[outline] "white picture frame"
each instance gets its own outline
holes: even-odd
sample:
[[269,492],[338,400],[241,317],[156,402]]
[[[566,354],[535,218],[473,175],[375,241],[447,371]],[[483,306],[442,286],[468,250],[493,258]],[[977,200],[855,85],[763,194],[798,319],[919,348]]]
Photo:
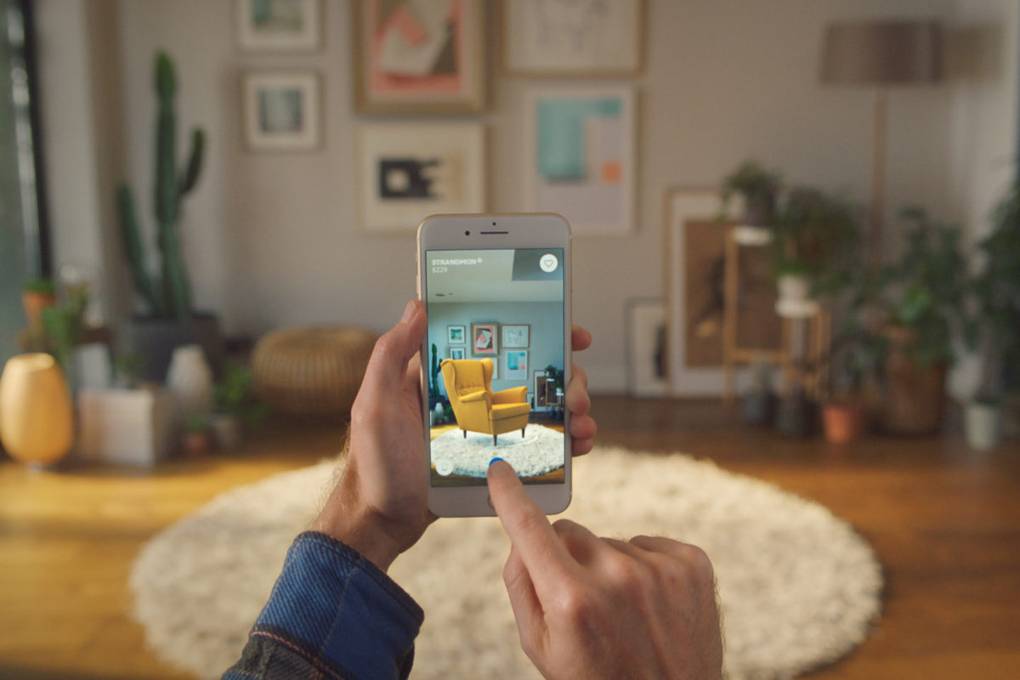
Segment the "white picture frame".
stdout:
[[570,222],[573,236],[627,236],[633,231],[636,219],[637,138],[634,89],[630,86],[583,87],[539,87],[531,89],[525,98],[525,209],[530,212],[553,212],[561,214]]
[[503,70],[511,75],[534,77],[633,77],[639,74],[642,64],[644,33],[645,0],[577,0],[571,3],[551,2],[547,0],[502,0],[503,47]]
[[662,299],[635,299],[627,302],[627,316],[628,392],[635,397],[658,397],[668,395],[670,390],[668,367],[668,334],[666,330],[666,311]]
[[[702,367],[688,367],[686,363],[685,319],[686,281],[684,242],[684,231],[686,223],[696,220],[737,220],[743,209],[741,201],[734,201],[725,209],[718,187],[705,186],[701,187],[675,187],[666,190],[664,215],[665,223],[664,269],[666,276],[666,309],[669,391],[672,396],[710,397],[721,396],[724,390],[724,373],[722,366]],[[744,368],[736,371],[737,385],[746,384],[747,372]]]
[[506,350],[503,354],[503,360],[505,369],[503,375],[503,380],[528,381],[529,377],[528,365],[528,350]]
[[245,147],[251,151],[275,151],[280,152],[313,151],[321,146],[320,93],[319,75],[313,71],[264,71],[245,73],[242,82],[244,109],[244,135]]
[[447,341],[449,345],[466,345],[467,328],[466,325],[447,325]]
[[412,122],[363,123],[358,130],[357,175],[361,227],[372,233],[412,233],[426,215],[439,213],[485,213],[486,200],[485,129],[482,123]]
[[530,324],[503,324],[501,327],[501,344],[504,349],[526,349],[530,347]]
[[321,47],[322,27],[321,17],[322,11],[321,0],[235,0],[235,19],[238,45],[242,50],[255,51],[314,51]]
[[454,360],[461,360],[466,359],[466,347],[462,346],[452,346],[448,348],[448,358]]

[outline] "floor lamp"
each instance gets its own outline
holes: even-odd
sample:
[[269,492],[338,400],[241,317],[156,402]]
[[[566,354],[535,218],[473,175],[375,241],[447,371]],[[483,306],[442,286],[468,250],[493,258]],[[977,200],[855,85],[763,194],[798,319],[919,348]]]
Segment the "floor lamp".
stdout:
[[882,248],[882,233],[885,205],[886,139],[887,102],[888,90],[894,87],[935,83],[941,80],[943,48],[941,26],[934,20],[883,20],[832,24],[827,28],[823,49],[821,79],[823,83],[840,86],[871,87],[875,92],[873,117],[871,205],[868,239],[869,259],[874,266],[880,262]]

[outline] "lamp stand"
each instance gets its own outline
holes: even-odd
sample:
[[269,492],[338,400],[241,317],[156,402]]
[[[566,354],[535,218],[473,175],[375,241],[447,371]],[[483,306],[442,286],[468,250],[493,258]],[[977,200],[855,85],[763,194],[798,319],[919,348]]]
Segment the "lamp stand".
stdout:
[[885,206],[886,143],[887,131],[887,92],[880,87],[875,94],[873,110],[872,178],[871,195],[871,209],[868,244],[871,265],[876,267],[881,263],[882,243],[882,236]]

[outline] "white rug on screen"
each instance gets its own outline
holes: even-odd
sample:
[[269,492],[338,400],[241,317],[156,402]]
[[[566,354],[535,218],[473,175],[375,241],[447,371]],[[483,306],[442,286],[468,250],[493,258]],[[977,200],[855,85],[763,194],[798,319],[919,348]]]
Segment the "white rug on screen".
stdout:
[[542,475],[562,467],[564,463],[564,442],[562,433],[538,424],[528,424],[523,437],[519,429],[498,435],[497,444],[493,446],[492,435],[468,432],[466,439],[461,429],[447,431],[432,441],[432,463],[437,471],[445,475],[452,474],[484,478],[492,456],[498,456],[510,463],[518,475],[529,477]]
[[[601,448],[575,462],[573,503],[565,515],[604,535],[626,537],[639,533],[666,535],[703,546],[715,565],[723,614],[727,672],[730,679],[787,678],[841,657],[863,641],[880,612],[882,574],[871,548],[850,526],[822,507],[752,478],[735,475],[682,455],[662,456]],[[166,661],[203,677],[214,678],[235,661],[281,567],[289,542],[310,522],[333,479],[337,464],[325,461],[316,466],[278,475],[224,494],[153,538],[141,551],[131,576],[136,618],[145,626],[148,644]],[[390,573],[426,610],[426,621],[419,636],[413,678],[539,678],[522,652],[500,574],[509,547],[495,518],[438,520],[412,550],[398,558]]]

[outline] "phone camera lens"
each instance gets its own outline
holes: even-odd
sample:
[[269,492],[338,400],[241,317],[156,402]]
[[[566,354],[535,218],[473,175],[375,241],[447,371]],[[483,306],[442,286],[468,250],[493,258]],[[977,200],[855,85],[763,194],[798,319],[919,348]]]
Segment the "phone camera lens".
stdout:
[[472,233],[469,231],[465,231],[465,236],[468,236]]
[[492,222],[492,226],[494,227],[496,226],[496,222]]

